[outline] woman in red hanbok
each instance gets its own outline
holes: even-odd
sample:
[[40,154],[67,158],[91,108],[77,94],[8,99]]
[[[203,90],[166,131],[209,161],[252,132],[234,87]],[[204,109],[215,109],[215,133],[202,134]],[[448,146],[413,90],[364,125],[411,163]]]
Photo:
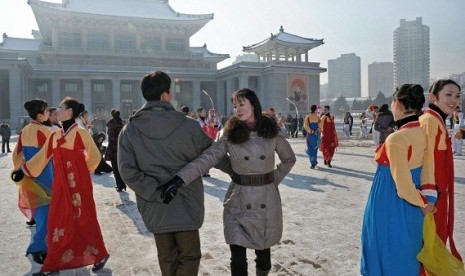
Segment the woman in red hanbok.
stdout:
[[431,87],[429,93],[431,103],[419,120],[421,127],[425,131],[427,139],[427,147],[426,154],[431,165],[426,168],[425,178],[421,180],[431,185],[422,185],[422,192],[426,197],[428,201],[428,209],[437,208],[434,214],[436,225],[436,230],[437,234],[445,244],[449,241],[451,251],[454,256],[461,260],[461,257],[456,248],[453,237],[454,215],[454,168],[451,142],[445,122],[447,116],[451,114],[455,111],[455,107],[460,103],[460,95],[461,87],[451,79],[443,80],[436,81]]
[[221,127],[221,122],[218,117],[216,113],[216,110],[212,108],[208,112],[208,117],[206,121],[207,123],[206,134],[211,138],[214,140],[216,140],[217,135],[222,126]]
[[335,118],[330,113],[330,106],[324,106],[323,114],[321,118],[321,140],[320,149],[323,154],[324,160],[324,164],[331,168],[332,167],[331,162],[334,155],[335,150],[338,146],[338,139],[336,130],[335,125]]
[[48,253],[41,271],[54,271],[81,267],[93,264],[92,271],[97,271],[103,268],[109,256],[104,243],[97,217],[90,174],[99,164],[101,157],[99,152],[88,131],[79,127],[75,119],[84,109],[84,105],[71,98],[65,98],[60,105],[57,118],[63,123],[63,128],[52,133],[40,152],[23,165],[22,169],[26,175],[33,177],[37,176],[48,161],[53,157],[54,171],[53,188],[48,221],[48,232],[47,237]]

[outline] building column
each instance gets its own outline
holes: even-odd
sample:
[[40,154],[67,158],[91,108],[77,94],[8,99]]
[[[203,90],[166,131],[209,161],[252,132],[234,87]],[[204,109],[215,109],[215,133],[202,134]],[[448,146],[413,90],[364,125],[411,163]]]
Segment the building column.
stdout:
[[93,114],[93,110],[91,99],[91,80],[87,78],[84,78],[83,81],[83,104],[85,105],[85,109],[90,113]]
[[161,53],[165,53],[166,51],[165,43],[166,43],[165,33],[163,33],[160,38],[161,44]]
[[233,109],[231,101],[229,100],[230,98],[231,99],[233,92],[233,83],[232,83],[234,79],[227,79],[226,82],[226,99],[229,99],[227,101],[226,104],[227,109],[225,112],[228,117],[230,113],[233,112]]
[[258,95],[262,106],[264,106],[265,102],[265,78],[264,76],[260,76],[259,79],[259,88],[258,86],[259,93],[258,91],[259,95]]
[[216,100],[217,98],[216,108],[218,113],[224,113],[226,116],[226,110],[223,110],[225,102],[225,100],[229,100],[227,99],[225,99],[224,87],[220,84],[224,83],[221,81],[217,81],[216,84]]
[[142,38],[139,32],[138,34],[137,32],[136,37],[136,49],[140,52],[141,50]]
[[113,78],[112,81],[112,108],[116,108],[120,110],[121,110],[121,87],[120,80],[115,78]]
[[200,84],[200,80],[193,80],[192,85],[192,107],[188,107],[192,110],[196,110],[199,106],[200,107],[200,93],[201,88]]
[[288,48],[285,48],[285,61],[288,61]]
[[56,77],[54,77],[53,76],[51,85],[52,93],[52,106],[58,106],[61,100],[60,89],[60,79]]
[[109,34],[109,45],[110,49],[114,52],[115,48],[115,41],[114,34],[114,30],[111,30]]
[[239,77],[239,89],[246,88],[248,88],[249,83],[248,82],[248,77],[246,73],[241,73]]
[[297,62],[301,62],[301,53],[299,50],[296,54],[297,58]]
[[88,38],[87,29],[82,29],[81,32],[81,49],[83,49],[83,52],[86,53],[87,51],[87,40]]
[[308,62],[309,61],[308,56],[308,51],[306,51],[305,54],[305,62]]
[[18,117],[21,116],[21,112],[23,109],[23,105],[22,100],[24,96],[22,95],[21,78],[21,71],[17,69],[10,69],[9,72],[9,96],[10,118],[10,122],[15,124],[18,120]]
[[59,32],[57,28],[58,27],[52,27],[52,47],[55,48],[59,47]]

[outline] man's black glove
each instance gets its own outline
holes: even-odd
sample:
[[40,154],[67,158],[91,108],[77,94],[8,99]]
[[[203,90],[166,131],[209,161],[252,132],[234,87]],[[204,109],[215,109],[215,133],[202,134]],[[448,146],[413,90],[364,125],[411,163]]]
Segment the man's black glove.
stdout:
[[177,192],[177,190],[184,182],[179,176],[175,176],[175,177],[166,183],[159,186],[156,190],[161,192],[161,198],[165,204],[169,204],[172,199],[176,196]]
[[11,178],[14,182],[18,182],[22,180],[23,179],[25,174],[24,173],[20,168],[19,170],[13,171],[11,174]]

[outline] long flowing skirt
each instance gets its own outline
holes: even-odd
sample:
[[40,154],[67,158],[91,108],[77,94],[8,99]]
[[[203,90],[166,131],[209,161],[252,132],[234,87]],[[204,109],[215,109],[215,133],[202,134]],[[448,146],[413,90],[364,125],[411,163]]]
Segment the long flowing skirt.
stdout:
[[[372,185],[366,208],[363,221],[361,242],[362,242],[361,274],[372,276],[380,275],[384,276],[391,275],[403,275],[407,276],[412,275],[419,275],[420,271],[420,264],[416,258],[422,247],[423,233],[422,235],[423,219],[423,215],[419,207],[410,204],[398,196],[396,187],[388,166],[383,165],[379,165]],[[418,190],[420,187],[420,181],[421,167],[411,170],[412,179]]]
[[314,133],[307,133],[306,138],[307,143],[307,147],[306,152],[309,158],[310,162],[312,166],[316,166],[318,164],[317,159],[317,154],[320,141],[320,137],[319,133],[315,133],[316,130],[317,132],[318,127],[318,123],[309,123],[309,125],[310,129],[314,131]]
[[54,160],[55,176],[53,184],[53,191],[49,214],[47,242],[48,242],[48,254],[41,271],[53,271],[67,269],[77,268],[100,262],[108,255],[97,218],[95,203],[93,197],[93,190],[92,183],[89,172],[82,154],[76,154],[79,150],[72,150],[61,148],[54,149]]

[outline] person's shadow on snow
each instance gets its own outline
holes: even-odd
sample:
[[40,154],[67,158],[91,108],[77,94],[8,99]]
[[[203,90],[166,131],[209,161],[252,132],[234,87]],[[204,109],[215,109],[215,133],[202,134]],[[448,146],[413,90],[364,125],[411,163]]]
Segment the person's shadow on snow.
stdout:
[[333,164],[333,168],[329,168],[321,167],[320,166],[319,171],[328,172],[333,174],[342,175],[349,177],[358,178],[364,179],[371,182],[372,181],[375,174],[374,172],[369,172],[352,169],[343,167],[339,167]]
[[[302,175],[293,173],[288,173],[281,183],[281,184],[289,187],[299,189],[303,189],[318,192],[325,192],[322,190],[315,187],[318,186],[333,186],[339,188],[348,188],[347,186],[341,185],[333,182],[325,178],[318,178],[306,175]],[[320,172],[323,169],[319,168]]]
[[91,174],[92,181],[94,184],[98,184],[101,185],[106,188],[114,188],[116,185],[115,179],[113,174],[112,172],[110,173],[104,173],[100,175]]
[[120,192],[119,195],[121,200],[121,204],[116,205],[116,208],[127,216],[133,221],[134,225],[140,234],[149,237],[153,237],[153,233],[150,232],[146,227],[140,214],[140,213],[137,208],[137,204],[129,198],[129,193],[125,192]]
[[204,192],[210,195],[218,198],[220,202],[223,202],[224,198],[225,195],[229,187],[230,183],[217,178],[211,177],[209,178],[203,178],[204,190]]

